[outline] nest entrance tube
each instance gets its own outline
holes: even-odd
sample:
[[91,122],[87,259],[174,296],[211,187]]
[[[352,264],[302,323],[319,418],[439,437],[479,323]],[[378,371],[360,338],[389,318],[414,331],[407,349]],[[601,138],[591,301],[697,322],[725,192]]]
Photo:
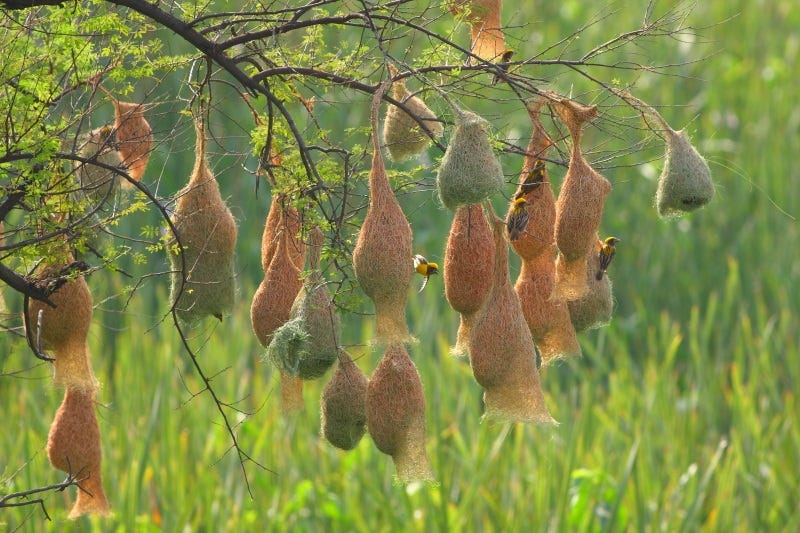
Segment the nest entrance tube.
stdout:
[[366,400],[368,381],[366,377],[358,366],[345,351],[341,350],[336,368],[331,379],[323,390],[321,401],[321,431],[323,436],[331,445],[344,450],[350,450],[356,447],[366,431]]
[[188,183],[180,192],[173,220],[182,249],[175,253],[171,250],[169,256],[173,271],[172,277],[171,300],[180,319],[189,325],[209,316],[220,319],[233,308],[236,293],[234,264],[237,229],[233,215],[222,198],[217,180],[208,166],[205,152],[206,136],[203,121],[196,118],[195,125],[197,137],[195,152],[195,164]]
[[562,358],[581,356],[581,350],[571,318],[567,302],[552,298],[551,296],[555,281],[555,255],[551,249],[531,259],[523,261],[515,287],[520,300],[525,319],[541,357],[542,367]]
[[516,422],[532,422],[542,424],[555,424],[546,406],[539,381],[534,342],[523,315],[519,300],[509,280],[508,248],[505,238],[505,222],[497,218],[493,224],[495,251],[494,281],[491,293],[479,316],[471,328],[469,339],[470,362],[475,379],[484,388],[485,418]]
[[425,399],[419,374],[404,345],[398,341],[388,345],[368,384],[366,410],[368,430],[377,448],[382,452],[391,456],[394,462],[398,479],[402,482],[425,481],[433,479],[429,460],[425,448]]
[[649,114],[661,127],[660,133],[665,135],[666,149],[664,165],[659,178],[655,201],[659,215],[666,218],[679,216],[703,207],[713,199],[715,192],[710,169],[707,162],[691,143],[688,134],[684,129],[676,131],[666,121],[659,112],[649,105],[625,91],[613,90],[616,95],[640,111],[645,119]]
[[[383,141],[392,160],[397,162],[401,162],[419,155],[424,151],[431,141],[427,133],[423,131],[417,120],[421,121],[435,138],[441,137],[443,130],[443,126],[434,113],[419,97],[414,96],[407,90],[404,79],[399,79],[393,83],[392,94],[393,98],[404,104],[414,116],[394,105],[389,105],[385,118],[383,133]],[[389,68],[390,74],[394,77],[399,73],[390,63]]]
[[580,298],[588,289],[586,281],[586,258],[596,241],[596,235],[602,216],[606,198],[611,190],[611,185],[606,178],[593,169],[583,157],[580,146],[582,125],[596,116],[597,112],[596,106],[586,107],[566,99],[558,99],[555,104],[556,111],[569,130],[573,145],[568,170],[556,201],[556,216],[555,237],[559,252],[556,264],[556,279],[553,297],[569,300]]
[[410,226],[390,186],[380,149],[378,123],[378,111],[384,91],[390,82],[384,82],[373,97],[371,114],[373,150],[372,166],[369,177],[369,207],[360,230],[353,254],[353,264],[356,277],[363,291],[374,302],[377,327],[376,335],[379,341],[388,342],[410,339],[405,317],[405,312],[413,271],[410,266],[412,255],[412,234]]
[[105,516],[110,514],[109,505],[102,485],[101,466],[102,453],[100,432],[95,411],[95,392],[67,387],[63,401],[57,412],[49,432],[47,446],[47,455],[53,467],[68,473],[77,474],[78,479],[83,479],[77,492],[77,498],[68,517],[73,519],[85,514],[96,514]]

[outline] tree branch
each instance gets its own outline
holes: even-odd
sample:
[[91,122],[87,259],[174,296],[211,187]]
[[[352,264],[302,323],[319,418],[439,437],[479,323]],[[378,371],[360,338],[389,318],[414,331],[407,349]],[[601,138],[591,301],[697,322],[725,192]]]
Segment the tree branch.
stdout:
[[35,281],[33,281],[17,273],[0,263],[0,279],[16,291],[21,293],[26,296],[43,302],[55,308],[56,306],[49,298],[53,291],[43,287]]
[[233,60],[229,58],[217,44],[207,39],[188,22],[184,21],[161,9],[155,4],[140,0],[109,0],[109,3],[129,8],[147,17],[171,30],[220,66],[231,75],[240,83],[254,94],[264,94],[264,88],[239,68]]
[[40,6],[60,6],[67,0],[0,0],[0,2],[3,6],[13,10],[18,10]]
[[[39,504],[47,520],[52,520],[45,507],[43,498],[36,498],[28,500],[27,498],[33,495],[51,491],[60,492],[73,485],[80,487],[80,483],[88,478],[88,476],[82,478],[83,468],[76,473],[69,473],[65,479],[59,483],[18,492],[10,493],[0,497],[0,508],[18,507]],[[17,499],[25,499],[25,501],[11,501]]]

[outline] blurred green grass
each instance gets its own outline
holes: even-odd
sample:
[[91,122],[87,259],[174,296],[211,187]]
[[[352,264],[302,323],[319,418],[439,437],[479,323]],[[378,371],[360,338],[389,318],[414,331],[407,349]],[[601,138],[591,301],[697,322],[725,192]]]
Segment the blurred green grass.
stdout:
[[[103,301],[125,283],[104,274],[90,280],[98,310],[89,342],[102,387],[98,412],[104,440],[104,479],[115,513],[112,519],[66,521],[72,490],[45,497],[54,522],[46,522],[37,506],[0,510],[0,524],[29,531],[128,530],[163,530],[464,530],[509,531],[528,523],[538,530],[625,530],[791,531],[800,529],[797,470],[800,459],[800,433],[796,387],[800,379],[800,302],[792,291],[800,276],[800,260],[797,256],[800,170],[793,160],[800,151],[800,110],[794,100],[800,32],[800,14],[788,0],[759,4],[745,1],[696,5],[687,22],[696,26],[725,21],[701,31],[707,40],[646,47],[642,53],[655,63],[710,55],[707,60],[681,67],[680,77],[640,76],[636,95],[664,108],[665,117],[676,127],[686,126],[712,166],[718,195],[708,208],[680,220],[659,221],[652,203],[660,160],[642,168],[619,166],[603,170],[614,185],[601,231],[624,238],[611,272],[618,308],[609,327],[580,336],[585,357],[543,370],[542,385],[558,428],[481,424],[481,391],[465,366],[447,355],[458,321],[443,299],[441,279],[433,279],[423,294],[412,293],[407,318],[419,342],[410,349],[425,384],[428,406],[428,451],[439,484],[399,486],[393,482],[393,465],[365,438],[355,450],[346,454],[329,447],[319,436],[318,398],[325,380],[306,385],[306,412],[288,421],[279,414],[278,378],[259,358],[262,351],[249,329],[249,297],[260,279],[258,249],[268,196],[262,192],[252,201],[253,180],[231,178],[237,162],[221,161],[217,172],[239,220],[240,307],[223,324],[209,324],[190,339],[220,396],[251,415],[237,427],[243,449],[273,473],[245,464],[254,498],[250,500],[236,455],[215,409],[186,359],[170,321],[158,323],[167,303],[166,277],[152,278],[123,311],[121,300]],[[0,437],[1,493],[57,482],[63,476],[49,468],[43,446],[62,393],[50,386],[48,367],[35,364],[22,340],[2,336],[0,372],[24,371],[0,377],[0,397],[6,426]],[[581,2],[569,1],[536,7],[506,5],[506,17],[526,16],[543,35],[531,37],[524,53],[533,55],[537,42],[551,42],[587,18]],[[440,259],[451,215],[435,206],[431,191],[402,198],[415,232],[415,246],[430,258]],[[344,338],[366,373],[372,372],[379,355],[363,346],[372,335],[370,319],[348,318]],[[607,23],[589,28],[581,39],[592,44],[638,24],[645,2],[623,5]],[[192,153],[168,155],[165,148],[155,155],[161,190],[176,191],[185,179]],[[528,136],[524,117],[495,122],[504,133]],[[520,161],[509,155],[503,161],[510,176]],[[632,161],[660,155],[655,146]],[[132,274],[144,274],[143,266],[127,265]],[[486,110],[482,102],[469,101],[476,111]],[[587,133],[596,142],[602,133]]]

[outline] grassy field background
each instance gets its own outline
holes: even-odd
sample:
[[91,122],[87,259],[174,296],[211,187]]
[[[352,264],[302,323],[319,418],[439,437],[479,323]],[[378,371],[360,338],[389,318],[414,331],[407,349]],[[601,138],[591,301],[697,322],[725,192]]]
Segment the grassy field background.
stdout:
[[[663,113],[674,126],[686,125],[711,164],[718,193],[711,206],[681,220],[659,220],[652,203],[661,162],[603,170],[614,186],[601,230],[624,239],[611,272],[618,307],[610,326],[580,336],[584,357],[542,370],[542,384],[551,413],[561,424],[554,428],[481,423],[481,391],[466,365],[448,356],[458,319],[446,304],[440,278],[409,300],[408,321],[419,342],[410,348],[427,394],[428,451],[438,483],[396,485],[391,460],[377,451],[367,435],[354,452],[342,453],[319,438],[318,398],[325,379],[305,386],[306,411],[288,420],[280,414],[278,376],[259,360],[263,351],[250,331],[249,299],[260,280],[258,250],[268,196],[252,200],[252,180],[235,180],[216,169],[239,223],[240,304],[230,319],[195,330],[190,340],[220,396],[251,415],[236,420],[241,447],[271,472],[246,463],[252,498],[218,413],[201,385],[169,321],[158,323],[167,306],[168,279],[153,278],[123,312],[119,293],[126,281],[101,273],[90,280],[97,310],[89,344],[102,388],[97,399],[104,450],[103,477],[114,512],[112,519],[65,519],[75,490],[46,495],[50,523],[36,506],[0,510],[1,527],[29,531],[191,530],[512,531],[525,524],[541,531],[639,530],[799,531],[800,415],[797,394],[800,372],[799,232],[800,198],[800,107],[796,99],[800,45],[800,11],[789,1],[708,3],[695,7],[686,22],[702,29],[704,40],[652,42],[640,52],[662,63],[708,58],[679,68],[678,76],[641,76],[638,97],[669,106]],[[63,480],[48,464],[44,449],[49,425],[63,394],[51,386],[49,367],[37,363],[19,337],[0,337],[0,396],[4,425],[0,438],[0,494]],[[564,1],[530,13],[508,1],[505,16],[538,21],[524,53],[534,54],[538,42],[552,42],[589,17],[583,2]],[[415,234],[415,247],[433,260],[441,260],[450,214],[434,205],[431,191],[404,196]],[[371,318],[347,317],[343,339],[367,374],[380,356],[366,345],[372,334]],[[616,4],[619,11],[581,37],[592,43],[637,26],[647,3]],[[166,148],[153,156],[164,168],[157,182],[165,191],[176,190],[187,174],[191,153],[166,155]],[[511,136],[526,137],[525,121],[498,123]],[[508,156],[503,162],[510,175],[520,162]],[[143,276],[146,267],[131,266],[131,271]],[[15,298],[7,296],[10,309],[19,309]]]

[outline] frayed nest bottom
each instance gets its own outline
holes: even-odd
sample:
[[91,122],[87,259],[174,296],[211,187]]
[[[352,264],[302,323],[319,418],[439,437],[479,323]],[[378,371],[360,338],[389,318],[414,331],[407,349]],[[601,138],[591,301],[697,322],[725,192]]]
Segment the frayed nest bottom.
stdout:
[[537,374],[513,372],[508,374],[508,378],[494,386],[485,390],[484,395],[485,411],[482,420],[491,420],[505,422],[516,422],[533,423],[541,425],[552,425],[556,423],[547,409]]
[[564,300],[569,301],[578,299],[585,295],[588,290],[588,286],[586,278],[587,274],[587,261],[585,256],[575,260],[569,260],[563,254],[559,254],[556,260],[556,267],[555,282],[551,298],[558,300]]
[[376,319],[376,341],[380,343],[391,344],[395,342],[409,343],[414,341],[413,336],[409,332],[405,317],[406,299],[383,299],[375,301]]
[[287,373],[281,372],[280,376],[281,384],[281,412],[285,415],[292,415],[303,411],[305,406],[303,396],[303,381],[298,377]]
[[434,477],[425,447],[425,422],[423,417],[412,421],[404,436],[403,440],[399,445],[396,453],[392,455],[398,481],[405,484],[420,481],[433,481]]
[[469,316],[462,314],[460,316],[460,321],[455,345],[452,346],[450,350],[450,355],[460,361],[469,363],[469,347],[470,325],[471,321]]
[[541,357],[542,366],[546,366],[556,361],[569,358],[581,356],[582,351],[572,324],[567,316],[566,323],[557,325],[543,336],[535,341]]
[[614,304],[611,281],[606,273],[601,280],[592,279],[589,290],[583,297],[577,300],[568,302],[570,317],[575,330],[579,332],[603,327],[609,324],[612,319]]
[[93,472],[87,480],[80,482],[80,487],[77,492],[77,498],[68,516],[69,519],[75,519],[85,514],[89,514],[101,516],[109,516],[111,513],[105,492],[102,485],[102,478],[99,472]]

